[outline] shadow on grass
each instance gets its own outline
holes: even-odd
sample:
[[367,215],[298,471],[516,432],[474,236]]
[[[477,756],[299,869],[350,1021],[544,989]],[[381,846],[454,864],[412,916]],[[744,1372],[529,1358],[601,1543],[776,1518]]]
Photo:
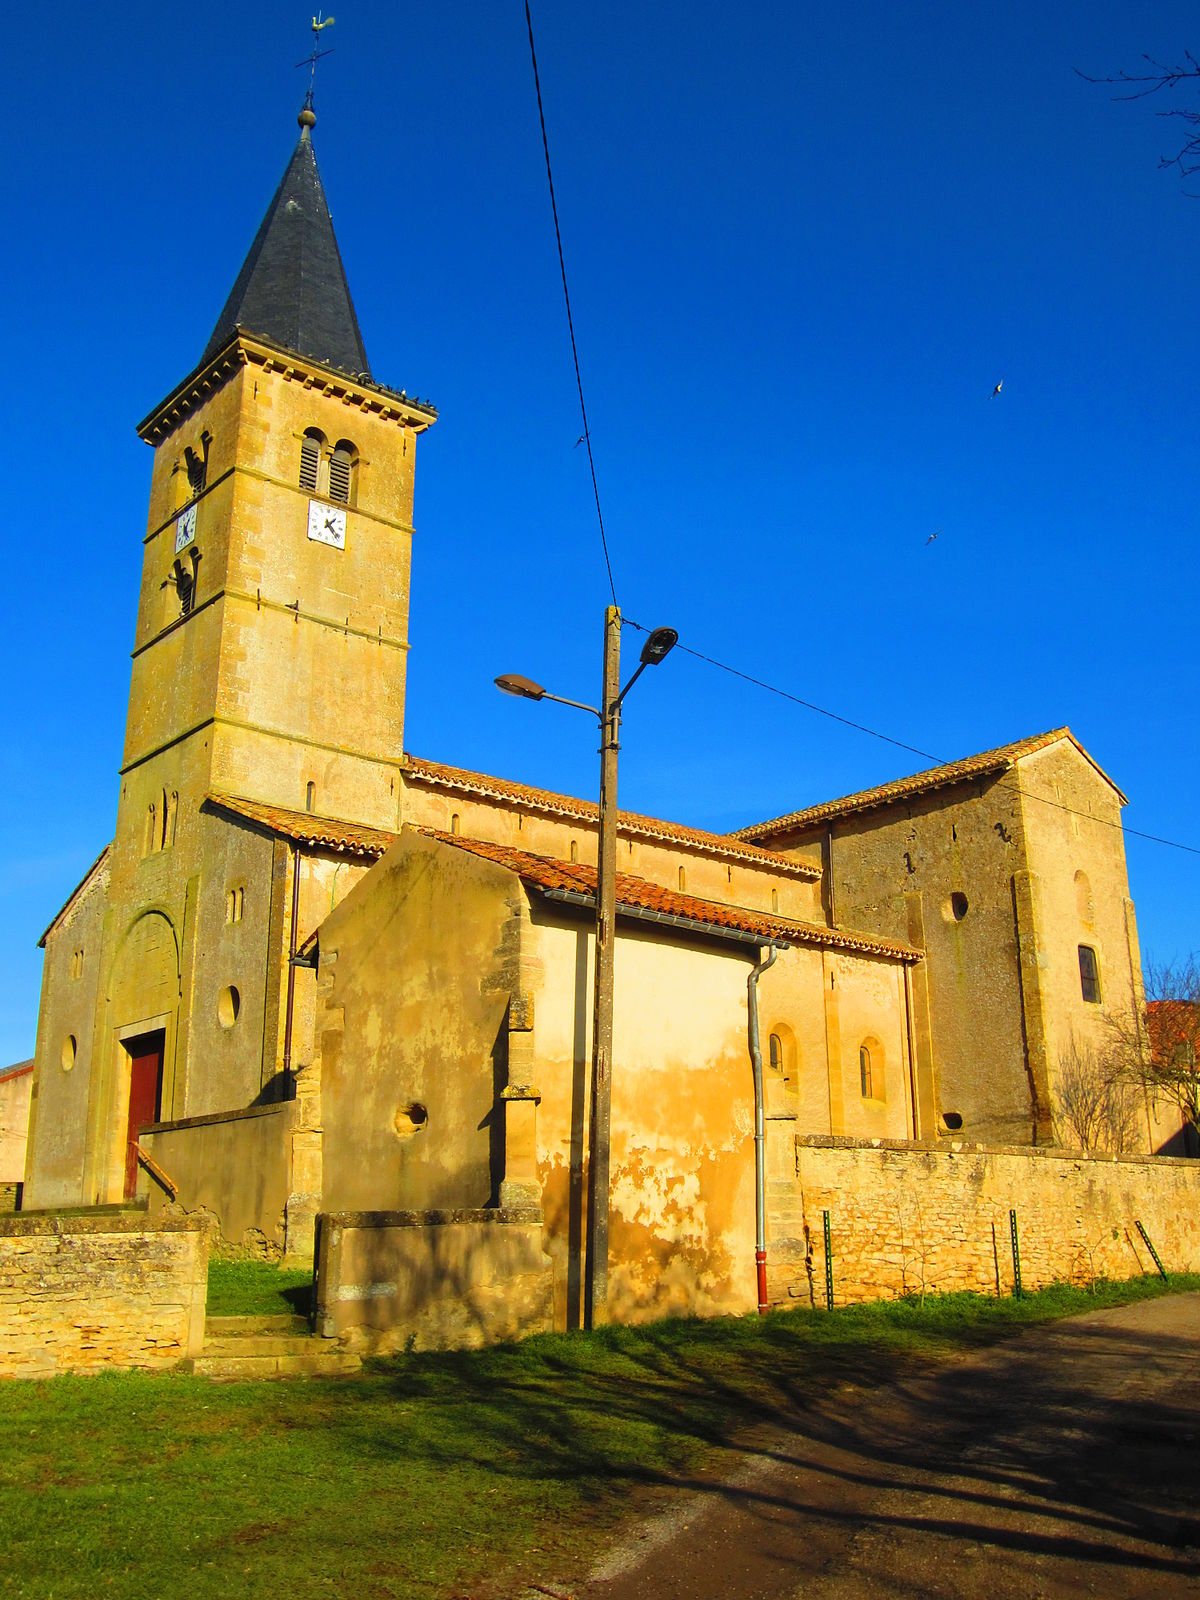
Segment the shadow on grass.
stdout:
[[[511,1479],[574,1481],[599,1515],[626,1502],[631,1489],[698,1487],[735,1502],[752,1517],[803,1516],[813,1503],[794,1483],[820,1456],[822,1486],[837,1482],[857,1507],[828,1514],[853,1520],[899,1482],[919,1486],[928,1516],[903,1515],[895,1525],[949,1533],[1032,1555],[1049,1551],[1118,1568],[1132,1566],[1169,1575],[1195,1570],[1172,1551],[1200,1541],[1190,1490],[1192,1442],[1200,1428],[1200,1396],[1190,1379],[1197,1341],[1133,1332],[1107,1322],[1044,1328],[1038,1340],[1058,1352],[1049,1365],[1021,1356],[1025,1340],[982,1361],[945,1362],[947,1354],[970,1355],[1047,1317],[1047,1305],[939,1304],[854,1308],[832,1315],[792,1311],[760,1319],[666,1322],[642,1328],[606,1328],[586,1336],[544,1336],[513,1346],[470,1353],[414,1354],[373,1363],[371,1380],[348,1394],[331,1422],[362,1455],[455,1466],[465,1462]],[[1148,1364],[1180,1374],[1180,1404],[1165,1405],[1131,1385],[1094,1389],[1090,1378],[1110,1371],[1136,1374]],[[380,1385],[394,1405],[393,1426],[381,1433],[375,1407],[356,1415],[355,1392],[365,1400]],[[750,1486],[730,1473],[750,1457],[794,1476],[766,1476]],[[1022,1532],[999,1524],[1015,1503],[1032,1519]],[[1061,1311],[1095,1308],[1104,1301],[1067,1293]],[[1161,1552],[1114,1548],[1113,1540],[1147,1541]],[[1110,1296],[1117,1304],[1143,1296],[1134,1292]]]

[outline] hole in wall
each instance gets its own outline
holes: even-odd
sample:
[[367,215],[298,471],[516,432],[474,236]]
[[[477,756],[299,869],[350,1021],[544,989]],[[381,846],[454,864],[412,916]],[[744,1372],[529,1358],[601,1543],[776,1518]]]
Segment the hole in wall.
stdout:
[[941,1120],[944,1130],[954,1132],[961,1130],[963,1123],[963,1115],[954,1111],[942,1111]]
[[969,902],[967,896],[962,891],[955,891],[950,895],[947,907],[948,920],[961,921],[966,917],[969,909]]
[[402,1138],[411,1136],[428,1122],[427,1108],[419,1102],[412,1102],[397,1109],[394,1119],[394,1130]]
[[77,1053],[77,1041],[75,1035],[68,1035],[63,1043],[60,1055],[60,1064],[63,1071],[68,1072],[74,1067]]
[[222,989],[218,998],[218,1019],[222,1027],[231,1028],[237,1020],[240,1012],[241,1000],[239,991],[235,986],[229,985]]

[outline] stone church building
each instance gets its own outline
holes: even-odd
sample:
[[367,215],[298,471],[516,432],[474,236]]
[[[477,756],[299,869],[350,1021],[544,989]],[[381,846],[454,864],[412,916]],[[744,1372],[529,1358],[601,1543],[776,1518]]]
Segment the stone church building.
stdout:
[[[298,144],[198,365],[138,425],[154,457],[115,835],[47,930],[24,1204],[30,1209],[140,1205],[209,1209],[230,1244],[310,1259],[318,1214],[518,1211],[539,1221],[559,1327],[579,1322],[597,814],[595,804],[421,758],[403,746],[414,477],[418,441],[437,413],[373,377],[324,196],[305,110]],[[1057,1063],[1139,1002],[1140,964],[1120,827],[1122,793],[1065,727],[887,785],[721,835],[627,812],[620,815],[611,1200],[611,1301],[616,1316],[750,1308],[755,1303],[755,1098],[746,1030],[756,1008],[765,1066],[767,1234],[773,1298],[789,1294],[807,1250],[795,1176],[798,1139],[1052,1146]],[[1180,1127],[1146,1104],[1137,1139],[1147,1153],[1171,1148]]]

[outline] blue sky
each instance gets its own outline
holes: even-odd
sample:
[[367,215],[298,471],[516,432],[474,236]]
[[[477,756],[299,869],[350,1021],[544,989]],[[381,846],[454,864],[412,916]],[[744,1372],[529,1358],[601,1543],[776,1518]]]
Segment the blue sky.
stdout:
[[[811,5],[617,0],[591,7],[540,0],[533,13],[595,456],[619,597],[628,618],[675,625],[688,645],[947,760],[1066,722],[1131,797],[1126,826],[1200,846],[1195,682],[1199,333],[1193,300],[1200,208],[1156,162],[1182,130],[1077,78],[1200,47],[1193,8],[1180,3]],[[295,141],[309,16],[291,4],[173,8],[131,0],[116,11],[70,3],[10,20],[6,114],[8,374],[0,401],[9,452],[2,530],[10,582],[0,600],[15,735],[2,749],[0,1061],[31,1052],[41,970],[36,938],[112,832],[150,459],[133,426],[196,362]],[[570,698],[596,698],[605,579],[578,413],[520,0],[462,0],[428,8],[339,3],[318,79],[316,147],[373,368],[380,380],[435,401],[442,417],[419,451],[407,745],[415,753],[587,796],[595,790],[594,737],[577,713],[505,699],[490,684],[499,671],[522,671]],[[624,729],[622,803],[723,830],[927,765],[677,654],[635,689]],[[1199,947],[1200,857],[1130,838],[1127,851],[1145,953],[1162,958]]]

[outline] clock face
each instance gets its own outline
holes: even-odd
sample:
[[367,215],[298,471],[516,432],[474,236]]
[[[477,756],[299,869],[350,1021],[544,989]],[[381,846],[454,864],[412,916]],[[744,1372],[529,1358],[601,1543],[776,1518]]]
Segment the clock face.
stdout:
[[174,549],[178,553],[193,542],[195,537],[197,509],[194,503],[186,508],[180,515],[177,521]]
[[332,506],[315,500],[309,500],[308,538],[341,550],[345,548],[346,527],[346,513],[344,508]]

